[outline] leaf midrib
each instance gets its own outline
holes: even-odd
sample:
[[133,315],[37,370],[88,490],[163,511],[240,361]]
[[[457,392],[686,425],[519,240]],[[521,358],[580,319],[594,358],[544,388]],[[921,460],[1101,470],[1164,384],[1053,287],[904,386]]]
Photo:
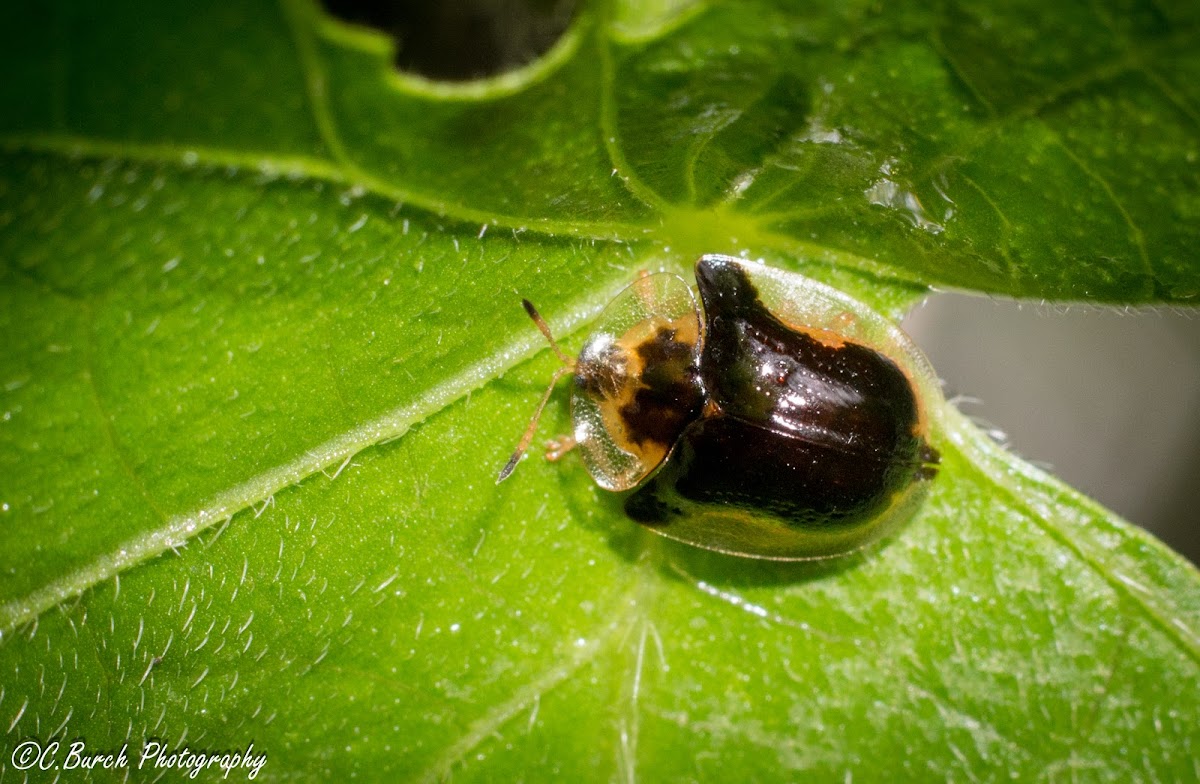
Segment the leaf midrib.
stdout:
[[654,230],[654,226],[613,222],[566,221],[547,218],[529,220],[443,201],[419,192],[407,190],[357,169],[350,170],[330,160],[313,156],[276,154],[271,152],[239,151],[201,145],[161,143],[155,144],[120,142],[63,133],[0,135],[0,150],[9,153],[29,152],[54,154],[69,158],[117,159],[177,166],[182,170],[231,167],[253,171],[266,176],[300,176],[348,188],[359,187],[374,196],[468,224],[481,224],[551,236],[565,236],[581,239],[626,242],[643,241]]
[[[215,495],[190,512],[168,518],[163,525],[122,543],[114,550],[24,596],[0,605],[0,639],[44,612],[133,567],[165,552],[185,545],[194,536],[250,508],[268,502],[276,493],[336,466],[334,478],[355,455],[372,446],[397,439],[415,425],[420,424],[462,398],[501,377],[507,371],[547,349],[543,339],[532,330],[426,391],[418,400],[395,408],[309,449],[289,461],[263,471],[249,479]],[[557,332],[568,336],[593,319],[607,302],[604,293],[626,283],[623,279],[594,289],[563,309],[568,316],[554,324]]]
[[[415,780],[427,784],[448,779],[456,765],[465,759],[471,751],[541,697],[565,682],[620,637],[620,632],[629,630],[643,613],[647,603],[647,594],[655,584],[655,577],[648,572],[645,563],[637,563],[632,570],[631,585],[617,595],[609,610],[598,616],[612,619],[603,626],[586,646],[572,648],[572,654],[566,661],[557,663],[515,690],[511,698],[487,711],[484,715],[469,725],[468,731],[443,751]],[[627,709],[636,711],[636,705],[628,704]]]

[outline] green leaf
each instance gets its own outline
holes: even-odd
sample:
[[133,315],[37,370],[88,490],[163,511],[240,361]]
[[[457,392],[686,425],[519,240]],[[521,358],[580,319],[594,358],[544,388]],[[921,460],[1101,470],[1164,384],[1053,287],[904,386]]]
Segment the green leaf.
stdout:
[[[1031,297],[1186,304],[1200,292],[1200,35],[1193,5],[949,4],[929,9],[856,5],[804,11],[785,3],[593,3],[540,62],[472,85],[441,85],[392,72],[384,37],[328,20],[304,0],[274,4],[70,4],[0,9],[0,326],[0,715],[6,767],[21,740],[84,737],[94,752],[159,737],[176,749],[265,751],[264,778],[688,779],[1195,779],[1200,751],[1200,575],[1156,541],[998,448],[947,404],[937,412],[942,468],[921,514],[889,543],[833,564],[771,565],[695,551],[637,528],[576,462],[527,461],[502,487],[493,483],[555,363],[517,304],[531,298],[573,348],[593,316],[642,267],[684,269],[699,252],[742,252],[829,281],[895,318],[932,284]],[[552,404],[543,430],[567,427],[566,404]]]

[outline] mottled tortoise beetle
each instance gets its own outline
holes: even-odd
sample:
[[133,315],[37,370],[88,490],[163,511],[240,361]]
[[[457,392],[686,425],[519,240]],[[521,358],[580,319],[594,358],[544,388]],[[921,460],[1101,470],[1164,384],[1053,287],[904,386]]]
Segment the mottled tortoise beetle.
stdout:
[[609,491],[631,491],[624,504],[627,515],[661,534],[695,546],[743,557],[778,560],[820,559],[846,555],[883,536],[909,517],[926,493],[940,458],[928,442],[928,406],[941,396],[936,378],[922,354],[893,323],[834,289],[798,275],[722,255],[704,255],[695,266],[701,309],[685,280],[671,273],[644,274],[611,302],[575,360],[559,349],[543,319],[526,299],[524,306],[562,361],[516,451],[496,481],[511,474],[533,437],[540,414],[561,375],[573,373],[572,435],[550,442],[547,458],[556,459],[577,446],[595,482]]

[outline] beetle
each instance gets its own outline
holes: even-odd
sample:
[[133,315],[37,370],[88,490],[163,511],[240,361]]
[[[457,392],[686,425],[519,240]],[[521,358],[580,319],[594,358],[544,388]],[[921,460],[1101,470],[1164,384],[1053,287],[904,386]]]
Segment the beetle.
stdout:
[[523,299],[524,307],[562,362],[497,483],[509,476],[532,441],[541,413],[562,375],[573,374],[572,434],[548,443],[547,459],[555,460],[577,446],[594,481],[608,491],[629,491],[623,505],[628,517],[669,538],[730,555],[771,560],[810,560],[848,555],[893,530],[917,509],[938,469],[939,455],[929,442],[929,409],[940,388],[924,356],[893,323],[843,293],[802,276],[726,255],[703,255],[695,265],[697,297],[683,279],[671,273],[642,274],[607,306],[576,359],[561,350],[535,306]]

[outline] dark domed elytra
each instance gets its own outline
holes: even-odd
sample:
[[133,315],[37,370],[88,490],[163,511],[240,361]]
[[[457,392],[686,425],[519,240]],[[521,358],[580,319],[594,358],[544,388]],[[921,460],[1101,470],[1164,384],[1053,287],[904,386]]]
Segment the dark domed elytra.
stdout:
[[700,376],[709,403],[702,416],[684,428],[672,456],[655,476],[626,502],[627,513],[638,521],[658,526],[669,536],[673,519],[709,515],[713,549],[743,550],[754,547],[766,558],[776,549],[785,555],[810,545],[791,539],[809,532],[824,532],[837,539],[869,524],[912,482],[929,475],[937,456],[923,439],[920,407],[911,381],[893,360],[867,346],[784,323],[763,304],[743,265],[733,259],[712,256],[700,259],[695,270],[706,317]]

